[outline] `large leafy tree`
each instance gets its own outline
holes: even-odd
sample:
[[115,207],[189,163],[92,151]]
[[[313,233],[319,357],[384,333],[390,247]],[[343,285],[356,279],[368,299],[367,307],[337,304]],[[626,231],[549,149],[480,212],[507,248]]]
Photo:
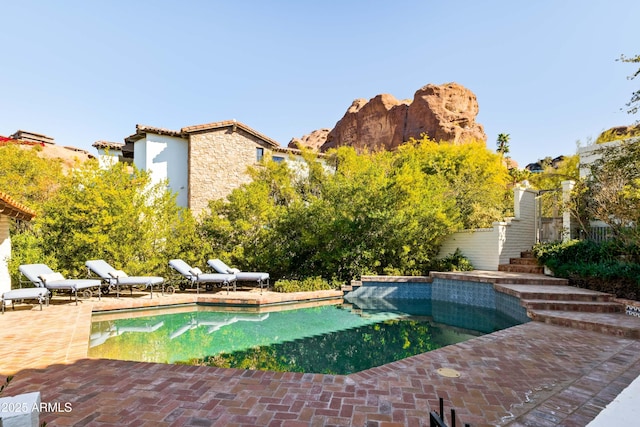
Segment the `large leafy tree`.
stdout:
[[61,161],[57,159],[42,159],[38,154],[40,147],[22,146],[11,143],[0,146],[0,190],[7,193],[20,202],[39,212],[44,202],[52,198],[56,193],[63,175],[63,170]]
[[166,272],[168,258],[180,255],[190,258],[200,258],[198,246],[195,236],[195,222],[188,211],[177,206],[174,194],[169,193],[163,184],[152,185],[149,174],[120,163],[109,169],[101,169],[96,162],[90,161],[63,177],[55,197],[43,203],[41,214],[33,221],[32,228],[15,237],[14,254],[11,264],[14,268],[21,263],[46,261],[54,268],[66,274],[77,276],[87,274],[83,263],[89,259],[104,259],[131,274],[161,274]]
[[395,152],[383,152],[358,154],[351,148],[343,147],[329,154],[322,163],[308,153],[304,165],[294,170],[286,165],[267,162],[252,171],[254,181],[234,191],[226,201],[211,202],[211,214],[202,219],[202,235],[212,252],[240,266],[267,269],[276,277],[300,277],[317,275],[345,280],[365,274],[382,274],[387,273],[418,274],[427,272],[444,237],[451,232],[462,227],[484,226],[501,217],[507,174],[499,156],[491,152],[481,143],[467,145],[437,144],[426,139],[413,141]]

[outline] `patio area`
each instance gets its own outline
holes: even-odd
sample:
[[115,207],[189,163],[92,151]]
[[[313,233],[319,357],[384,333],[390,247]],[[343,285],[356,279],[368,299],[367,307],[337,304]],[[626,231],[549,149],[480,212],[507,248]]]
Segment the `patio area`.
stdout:
[[[246,292],[206,294],[184,293],[153,297],[141,296],[84,300],[77,306],[60,297],[42,311],[37,308],[21,307],[0,317],[0,374],[16,374],[3,396],[40,390],[43,402],[70,407],[69,411],[41,413],[40,420],[56,426],[330,426],[428,426],[428,411],[438,408],[438,397],[444,398],[446,420],[452,407],[457,411],[456,425],[486,426],[495,425],[528,426],[584,426],[640,374],[640,340],[537,322],[531,322],[348,376],[271,372],[93,359],[87,358],[91,312],[98,310],[206,302],[260,304],[296,299],[302,301],[340,296],[340,292],[293,294]],[[455,370],[459,377],[441,375],[440,368]]]

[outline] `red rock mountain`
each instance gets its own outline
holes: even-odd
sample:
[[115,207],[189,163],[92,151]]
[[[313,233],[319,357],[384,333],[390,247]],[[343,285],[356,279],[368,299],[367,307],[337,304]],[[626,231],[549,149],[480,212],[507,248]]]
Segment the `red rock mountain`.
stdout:
[[481,124],[474,122],[479,110],[476,97],[470,90],[456,83],[438,85],[429,84],[416,91],[413,101],[407,100],[399,101],[394,96],[387,94],[378,95],[370,100],[356,99],[349,108],[344,116],[331,131],[324,129],[313,132],[301,138],[293,138],[288,146],[294,148],[300,145],[323,151],[336,147],[348,145],[360,150],[394,149],[411,138],[420,138],[424,134],[437,141],[451,141],[455,143],[462,143],[472,140],[486,140],[486,135]]

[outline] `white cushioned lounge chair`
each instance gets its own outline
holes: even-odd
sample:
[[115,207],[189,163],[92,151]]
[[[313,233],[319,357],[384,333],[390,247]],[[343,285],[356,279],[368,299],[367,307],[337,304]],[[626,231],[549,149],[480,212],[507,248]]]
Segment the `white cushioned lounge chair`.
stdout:
[[43,287],[33,287],[31,288],[25,288],[15,289],[2,293],[1,298],[1,306],[2,314],[4,314],[6,303],[11,300],[13,310],[15,308],[13,303],[17,300],[37,300],[40,306],[40,310],[42,310],[43,301],[48,306],[49,298],[49,290]]
[[206,263],[217,272],[220,273],[234,274],[237,281],[256,282],[262,293],[263,286],[266,284],[267,291],[269,287],[269,273],[261,272],[244,272],[235,268],[231,268],[219,259],[210,259]]
[[[116,288],[116,297],[119,297],[120,291],[120,287],[129,287],[132,296],[134,287],[142,287],[150,291],[150,298],[153,298],[153,286],[161,286],[163,295],[165,290],[163,277],[155,276],[129,276],[121,270],[116,269],[103,260],[88,260],[85,264],[89,271],[100,277],[109,288]],[[168,286],[166,292],[173,293],[173,287]]]
[[92,290],[94,287],[100,299],[100,289],[101,281],[93,279],[67,279],[60,273],[54,272],[45,264],[24,264],[19,266],[19,271],[36,287],[46,288],[50,292],[59,291],[69,291],[75,298],[76,306],[78,303],[78,291],[84,298],[90,298],[93,294]]
[[[205,289],[208,291],[212,290],[212,284],[215,284],[219,287],[226,286],[228,293],[231,282],[233,283],[235,288],[236,276],[233,274],[204,273],[198,268],[193,268],[181,259],[173,259],[169,261],[169,265],[175,270],[189,283],[191,287],[195,286],[199,294],[199,284],[205,284]],[[180,290],[184,291],[186,287],[184,282],[179,284]]]

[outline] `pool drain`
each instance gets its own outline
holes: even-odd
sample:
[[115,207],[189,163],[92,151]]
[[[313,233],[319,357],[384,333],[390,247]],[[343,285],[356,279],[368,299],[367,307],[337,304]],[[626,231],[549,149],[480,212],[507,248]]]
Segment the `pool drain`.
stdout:
[[460,372],[454,369],[448,368],[440,368],[436,370],[438,374],[444,377],[455,378],[457,378],[461,376]]

